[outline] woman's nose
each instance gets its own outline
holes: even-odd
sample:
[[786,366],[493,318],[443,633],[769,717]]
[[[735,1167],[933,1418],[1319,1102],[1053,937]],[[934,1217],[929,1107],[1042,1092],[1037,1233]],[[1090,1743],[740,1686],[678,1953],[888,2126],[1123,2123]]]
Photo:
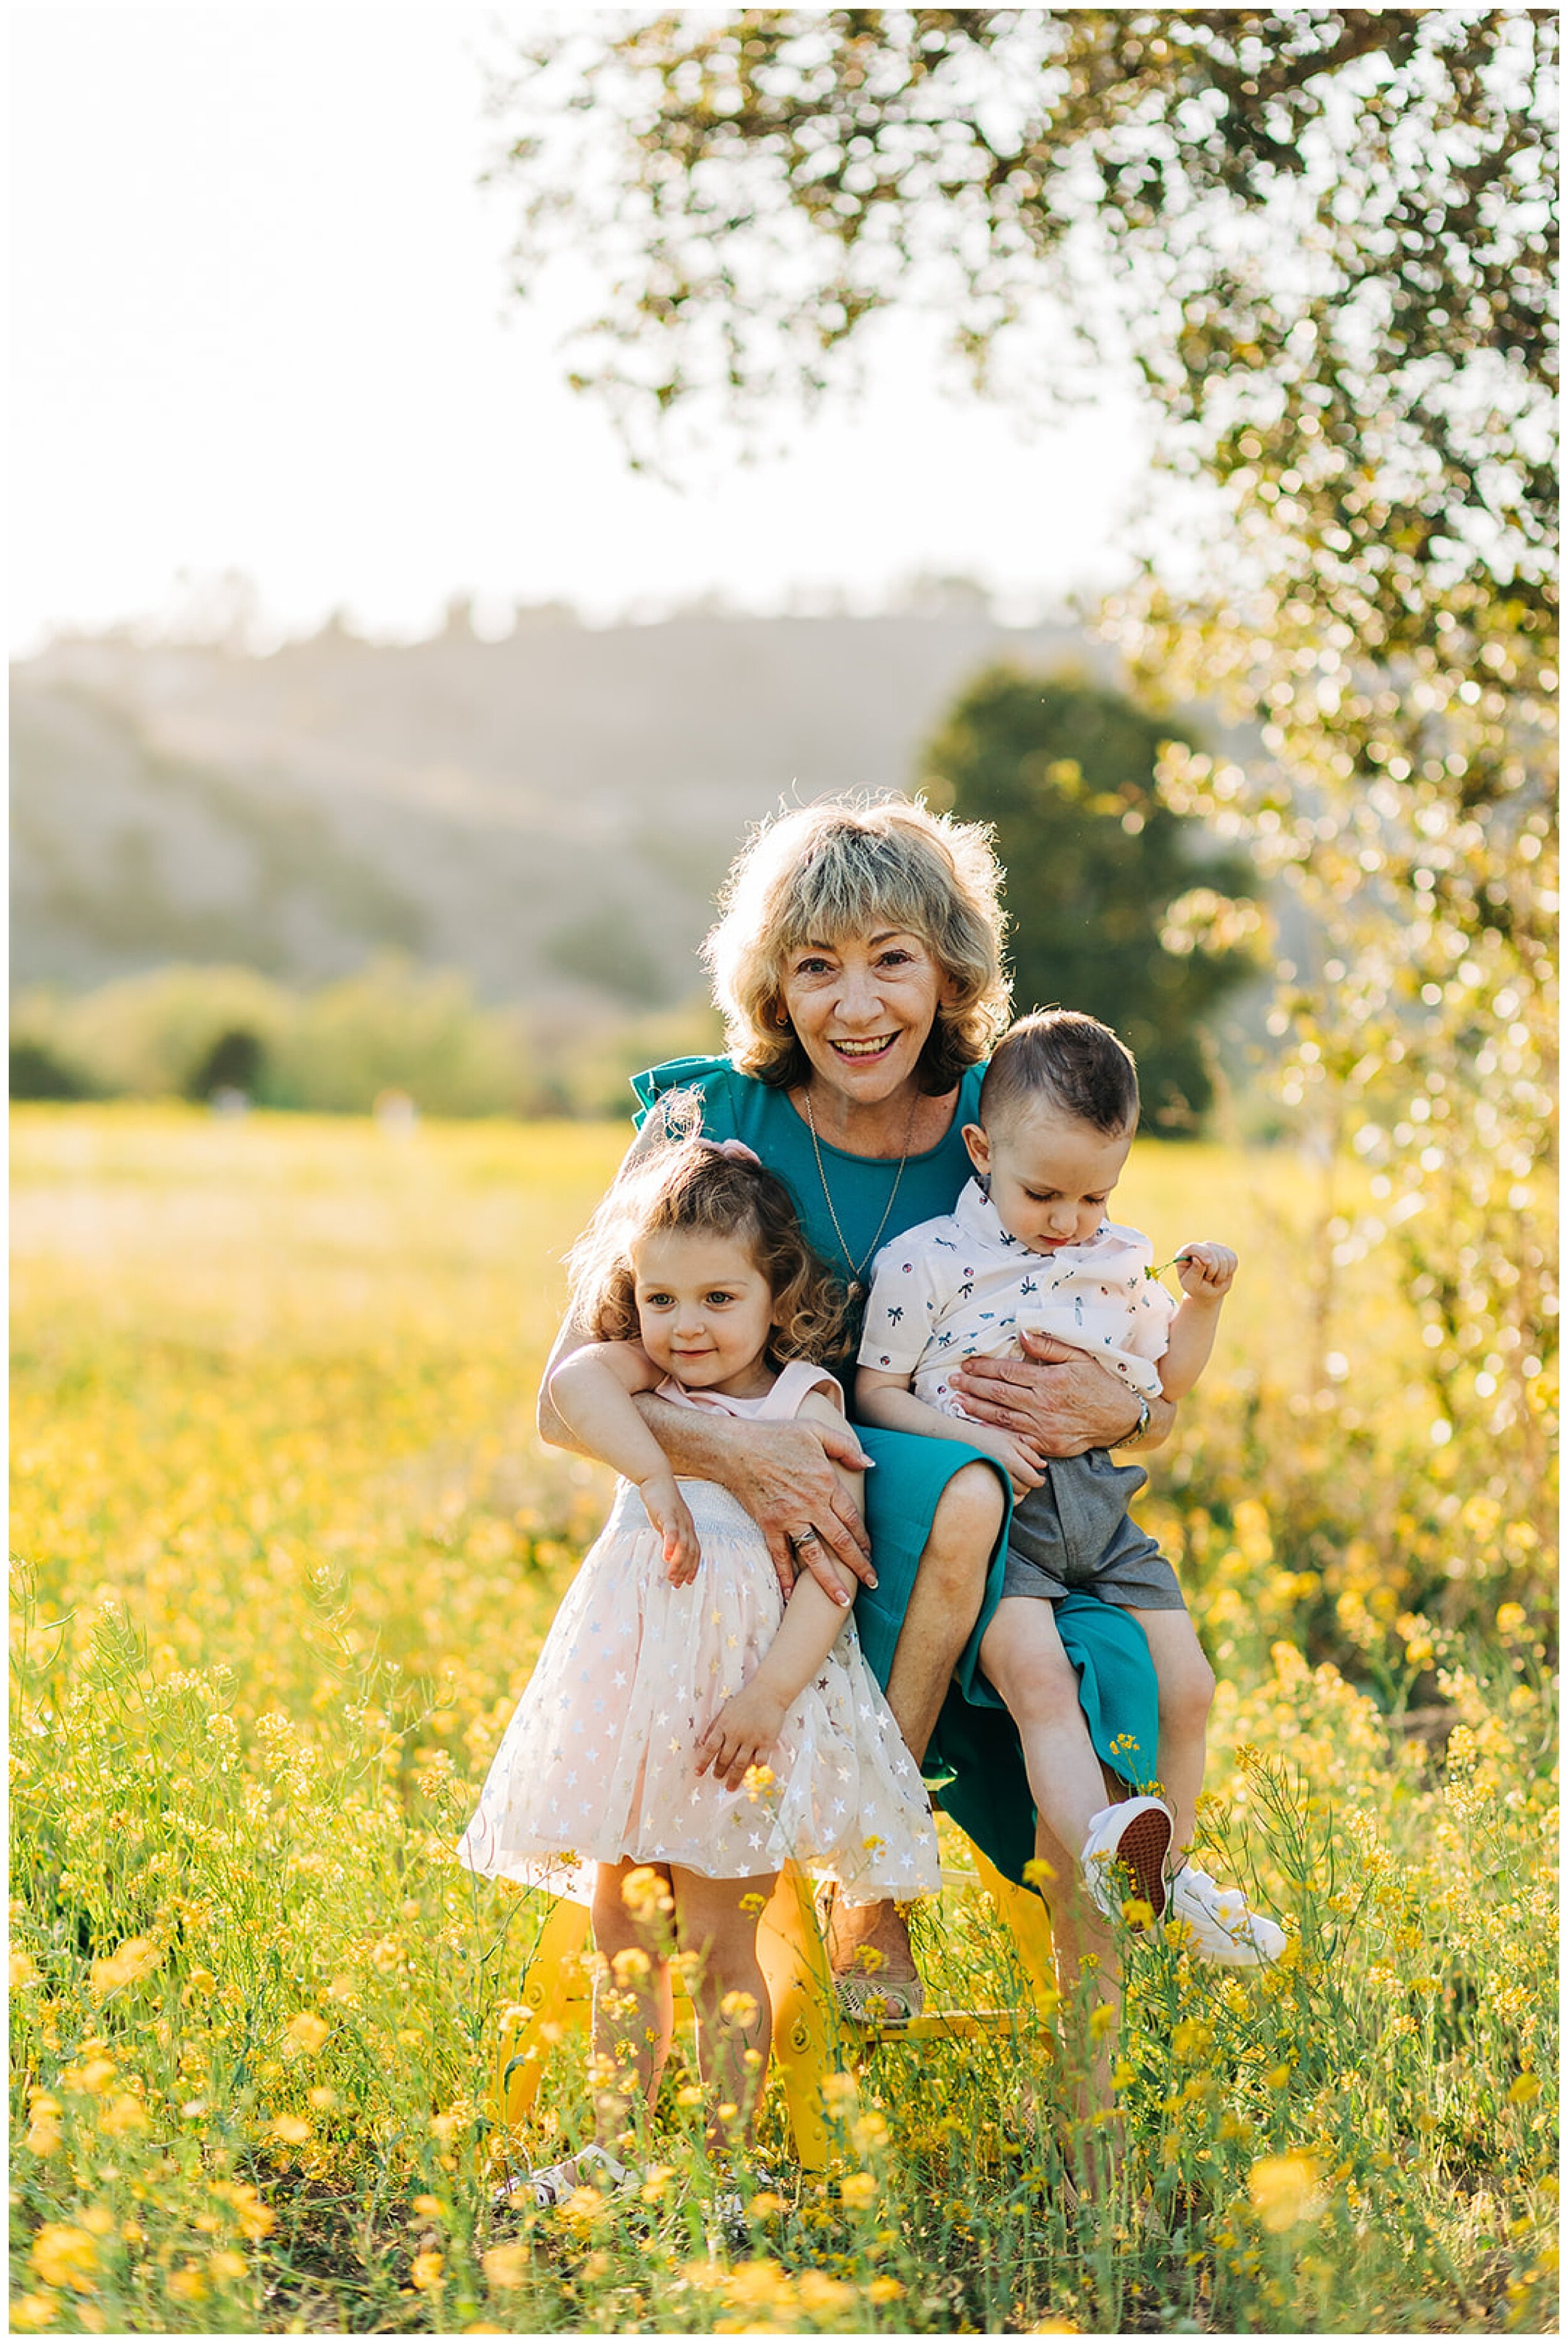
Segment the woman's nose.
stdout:
[[839,1018],[847,1023],[870,1023],[880,1011],[879,992],[870,974],[846,973],[839,988],[837,1006]]

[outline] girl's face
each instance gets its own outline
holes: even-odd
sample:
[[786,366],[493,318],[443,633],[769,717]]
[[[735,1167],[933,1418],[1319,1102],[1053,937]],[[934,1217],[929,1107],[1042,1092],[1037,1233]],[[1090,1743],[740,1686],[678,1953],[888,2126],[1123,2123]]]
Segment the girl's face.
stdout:
[[817,1076],[855,1105],[880,1104],[911,1081],[940,1005],[951,990],[950,980],[924,939],[910,931],[890,928],[866,937],[802,944],[787,956],[781,985],[782,1006]]
[[773,1293],[745,1247],[738,1241],[691,1232],[667,1232],[648,1235],[630,1249],[640,1339],[652,1362],[688,1388],[719,1392],[734,1397],[758,1396],[770,1387],[772,1378],[764,1355],[775,1322]]

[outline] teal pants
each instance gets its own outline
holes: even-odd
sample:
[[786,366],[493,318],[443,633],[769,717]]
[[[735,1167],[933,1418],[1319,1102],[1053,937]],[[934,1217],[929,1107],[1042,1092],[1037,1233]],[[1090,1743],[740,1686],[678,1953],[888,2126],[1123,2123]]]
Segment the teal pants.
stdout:
[[[1010,1486],[994,1461],[958,1443],[857,1424],[856,1432],[874,1466],[865,1479],[866,1511],[878,1587],[860,1591],[855,1610],[866,1661],[886,1688],[902,1621],[938,1504],[950,1479],[969,1462],[986,1463],[1000,1481],[1008,1505],[990,1563],[980,1615],[957,1668],[923,1766],[929,1777],[950,1775],[941,1787],[942,1806],[1004,1875],[1019,1884],[1034,1852],[1035,1813],[1017,1729],[978,1667],[979,1646],[1000,1596],[1010,1504]],[[1080,1698],[1091,1742],[1103,1765],[1134,1788],[1157,1775],[1158,1686],[1143,1630],[1129,1613],[1091,1596],[1070,1594],[1052,1605],[1063,1645],[1079,1678]]]

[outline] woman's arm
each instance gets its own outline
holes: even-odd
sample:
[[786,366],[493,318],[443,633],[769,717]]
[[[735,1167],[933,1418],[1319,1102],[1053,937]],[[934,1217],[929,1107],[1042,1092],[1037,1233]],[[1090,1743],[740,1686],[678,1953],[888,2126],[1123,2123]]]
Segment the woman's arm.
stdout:
[[1175,1403],[1160,1396],[1148,1401],[1149,1423],[1142,1431],[1140,1401],[1117,1376],[1089,1354],[1048,1335],[1023,1334],[1020,1339],[1028,1355],[1022,1360],[976,1358],[966,1361],[951,1379],[967,1412],[980,1421],[1024,1436],[1046,1457],[1070,1457],[1097,1448],[1153,1449],[1168,1437],[1176,1419]]

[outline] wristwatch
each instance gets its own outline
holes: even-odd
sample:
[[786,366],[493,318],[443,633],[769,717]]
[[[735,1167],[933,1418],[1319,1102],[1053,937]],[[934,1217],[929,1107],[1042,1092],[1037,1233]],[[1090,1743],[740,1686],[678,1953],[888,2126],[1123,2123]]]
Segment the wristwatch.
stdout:
[[1138,1392],[1137,1396],[1140,1412],[1139,1420],[1133,1431],[1123,1436],[1122,1441],[1117,1444],[1126,1444],[1142,1437],[1149,1428],[1151,1419],[1151,1404],[1145,1394]]

